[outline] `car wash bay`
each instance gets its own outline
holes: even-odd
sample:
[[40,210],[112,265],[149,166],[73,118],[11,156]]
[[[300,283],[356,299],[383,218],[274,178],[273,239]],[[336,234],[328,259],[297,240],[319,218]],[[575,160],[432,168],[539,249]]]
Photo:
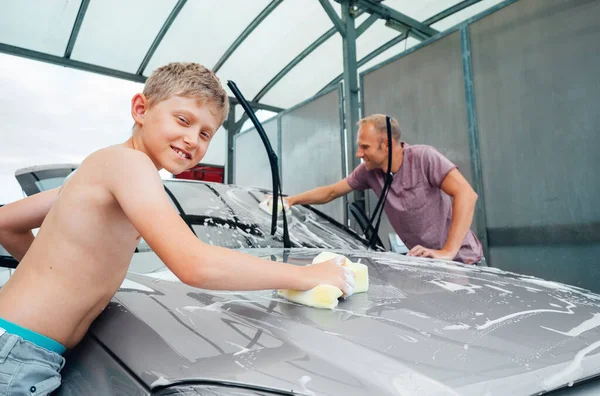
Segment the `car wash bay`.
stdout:
[[[64,17],[54,35],[43,35],[43,23],[31,16],[19,19],[15,13],[27,14],[27,5],[6,7],[1,14],[7,18],[0,33],[1,52],[143,83],[153,68],[173,60],[196,60],[216,70],[222,80],[234,79],[256,109],[277,113],[263,125],[279,157],[283,193],[292,194],[336,181],[348,175],[358,164],[354,155],[358,118],[380,112],[398,118],[406,142],[433,145],[456,164],[479,195],[473,226],[491,266],[600,291],[600,210],[597,204],[600,194],[599,117],[597,109],[600,98],[600,26],[600,2],[593,0],[454,1],[449,8],[431,4],[435,11],[403,10],[398,1],[346,0],[305,2],[301,7],[292,0],[239,3],[236,15],[187,1],[163,2],[142,18],[104,3],[86,0],[70,4],[60,14],[49,1],[43,17],[52,22]],[[249,128],[241,108],[232,97],[232,110],[222,132],[228,135],[219,159],[226,169],[228,183],[271,188],[268,160],[255,129]],[[330,217],[359,229],[348,208],[353,204],[371,212],[377,203],[375,195],[355,193],[319,208]],[[230,27],[219,39],[199,41],[192,19],[208,11],[228,18],[240,27]],[[113,36],[134,28],[144,18],[143,42],[133,50]],[[296,32],[311,31],[305,35],[272,37],[274,29],[289,25],[292,18],[312,22],[294,27]],[[199,48],[200,53],[189,59],[177,52],[175,42]],[[392,228],[384,218],[379,235],[386,244]]]

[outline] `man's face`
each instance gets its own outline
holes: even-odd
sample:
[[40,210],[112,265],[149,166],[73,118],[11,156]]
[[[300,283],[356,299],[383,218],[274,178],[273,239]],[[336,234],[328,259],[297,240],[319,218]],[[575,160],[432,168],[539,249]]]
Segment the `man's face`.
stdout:
[[143,142],[147,152],[159,169],[163,168],[174,174],[178,174],[196,165],[204,156],[214,135],[219,127],[219,118],[216,106],[209,102],[204,103],[195,98],[190,98],[178,96],[174,96],[155,104],[144,113]]
[[377,131],[373,125],[369,123],[362,125],[358,132],[357,145],[357,151],[356,156],[364,161],[365,165],[368,170],[372,170],[381,167],[385,164],[387,164],[387,146],[383,141],[382,135]]

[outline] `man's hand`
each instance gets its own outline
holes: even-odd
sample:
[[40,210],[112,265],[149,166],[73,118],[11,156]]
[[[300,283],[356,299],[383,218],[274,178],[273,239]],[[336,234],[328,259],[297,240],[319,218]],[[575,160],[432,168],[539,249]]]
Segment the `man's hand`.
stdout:
[[293,206],[295,203],[294,197],[293,196],[289,196],[287,197],[283,197],[284,203],[284,204],[288,206],[288,208]]
[[[282,201],[283,203],[283,204],[286,210],[287,210],[292,206],[291,197],[284,197],[280,196],[280,206]],[[269,202],[267,203],[270,205],[272,205],[273,197],[273,195],[269,194],[265,194],[265,200]]]
[[453,260],[456,255],[456,252],[451,252],[443,249],[439,250],[431,249],[426,248],[420,245],[417,245],[410,249],[408,255],[411,256],[431,258],[447,260]]

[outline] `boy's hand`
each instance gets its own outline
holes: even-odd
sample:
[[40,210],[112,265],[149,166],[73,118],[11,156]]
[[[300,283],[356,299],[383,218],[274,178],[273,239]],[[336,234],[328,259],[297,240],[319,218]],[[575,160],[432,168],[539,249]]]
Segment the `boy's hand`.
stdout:
[[349,268],[345,267],[345,258],[340,256],[324,262],[303,267],[308,274],[307,290],[317,286],[320,284],[328,284],[337,287],[344,293],[344,297],[352,295],[355,284],[355,275]]

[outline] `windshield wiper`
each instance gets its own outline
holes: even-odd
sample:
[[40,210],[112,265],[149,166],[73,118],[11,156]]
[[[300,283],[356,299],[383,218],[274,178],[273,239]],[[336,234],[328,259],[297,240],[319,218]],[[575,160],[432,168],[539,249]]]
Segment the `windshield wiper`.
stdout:
[[0,268],[16,269],[19,263],[18,261],[11,256],[0,256]]
[[[273,149],[263,127],[256,117],[251,107],[238,88],[236,84],[229,79],[227,84],[240,104],[243,108],[256,129],[264,145],[268,155],[271,170],[273,190],[273,204],[271,230],[271,235],[275,235],[277,224],[277,214],[279,202],[279,197],[282,196],[280,179],[279,178],[278,159],[277,155]],[[284,248],[290,248],[291,244],[289,236],[287,220],[285,211],[285,207],[282,208],[283,220],[283,234]]]
[[[385,182],[375,209],[365,231],[365,236],[369,241],[369,248],[375,248],[379,230],[381,218],[389,190],[393,180],[393,173],[391,172],[392,162],[392,143],[391,124],[391,120],[389,116],[386,116],[386,122],[388,146],[388,162],[387,171],[385,175]],[[377,221],[375,227],[373,227],[376,217]],[[371,232],[369,237],[369,231]]]

